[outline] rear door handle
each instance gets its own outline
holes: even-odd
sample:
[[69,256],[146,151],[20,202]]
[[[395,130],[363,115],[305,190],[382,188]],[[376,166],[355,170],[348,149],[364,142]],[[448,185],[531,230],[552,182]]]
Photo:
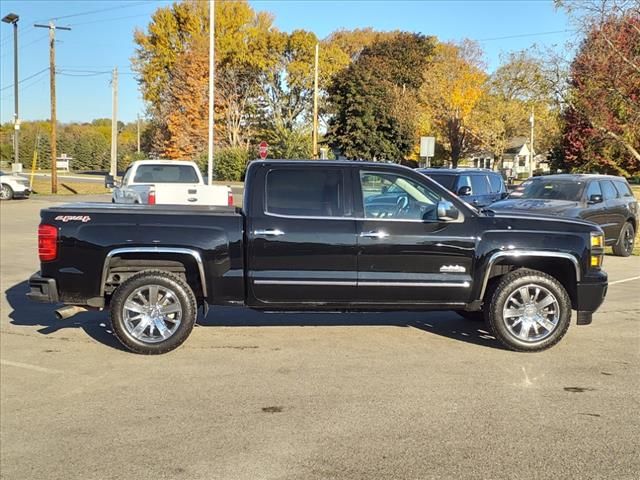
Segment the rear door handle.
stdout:
[[284,232],[278,229],[263,229],[261,230],[256,230],[254,231],[254,235],[259,236],[279,236],[284,235]]
[[361,238],[374,238],[381,239],[385,238],[389,236],[389,234],[383,231],[371,231],[367,232],[361,232],[360,235]]

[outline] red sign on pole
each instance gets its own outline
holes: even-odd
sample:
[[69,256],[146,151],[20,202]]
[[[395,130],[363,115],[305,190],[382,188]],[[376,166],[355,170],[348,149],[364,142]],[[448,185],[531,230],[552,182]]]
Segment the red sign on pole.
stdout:
[[268,145],[266,141],[262,141],[259,145],[259,155],[262,160],[266,159],[267,155],[267,153]]

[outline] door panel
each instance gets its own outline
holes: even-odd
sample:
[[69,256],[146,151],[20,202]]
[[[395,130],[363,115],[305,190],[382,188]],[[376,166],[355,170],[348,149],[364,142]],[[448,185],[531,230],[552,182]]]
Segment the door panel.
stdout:
[[[463,303],[468,301],[472,284],[471,269],[476,239],[469,231],[464,219],[459,222],[439,222],[434,209],[441,196],[428,185],[414,178],[403,177],[397,174],[381,174],[377,172],[361,172],[358,187],[362,193],[362,206],[365,218],[357,221],[358,267],[357,302],[370,304]],[[390,210],[384,210],[367,199],[377,198],[377,190],[388,188],[388,184],[404,189],[409,205],[402,203]]]
[[260,304],[346,304],[355,296],[357,277],[356,235],[356,221],[352,217],[351,202],[344,195],[344,170],[339,168],[316,170],[278,167],[272,169],[263,177],[266,184],[265,211],[258,212],[251,216],[251,224],[247,232],[248,250],[249,289]]

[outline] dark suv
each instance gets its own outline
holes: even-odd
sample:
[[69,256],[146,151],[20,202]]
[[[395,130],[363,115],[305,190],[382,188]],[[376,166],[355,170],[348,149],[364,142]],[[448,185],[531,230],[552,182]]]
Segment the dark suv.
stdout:
[[627,181],[622,177],[603,175],[579,174],[560,174],[535,177],[527,180],[517,187],[506,200],[491,205],[492,210],[510,210],[520,213],[526,212],[556,216],[578,218],[591,221],[601,226],[604,232],[606,245],[612,246],[615,254],[619,256],[628,256],[632,253],[638,224],[639,210],[638,204]]
[[507,190],[502,176],[497,172],[484,169],[452,169],[428,168],[417,170],[421,173],[431,178],[475,207],[485,207],[507,196]]

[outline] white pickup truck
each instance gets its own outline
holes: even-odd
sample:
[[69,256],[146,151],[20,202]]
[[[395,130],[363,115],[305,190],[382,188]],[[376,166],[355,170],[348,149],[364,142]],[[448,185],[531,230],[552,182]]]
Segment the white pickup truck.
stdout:
[[230,187],[222,185],[205,185],[200,170],[195,162],[167,160],[145,160],[133,162],[126,170],[120,183],[116,181],[108,174],[105,179],[105,186],[112,189],[112,203],[141,204],[201,205],[233,205],[233,195]]

